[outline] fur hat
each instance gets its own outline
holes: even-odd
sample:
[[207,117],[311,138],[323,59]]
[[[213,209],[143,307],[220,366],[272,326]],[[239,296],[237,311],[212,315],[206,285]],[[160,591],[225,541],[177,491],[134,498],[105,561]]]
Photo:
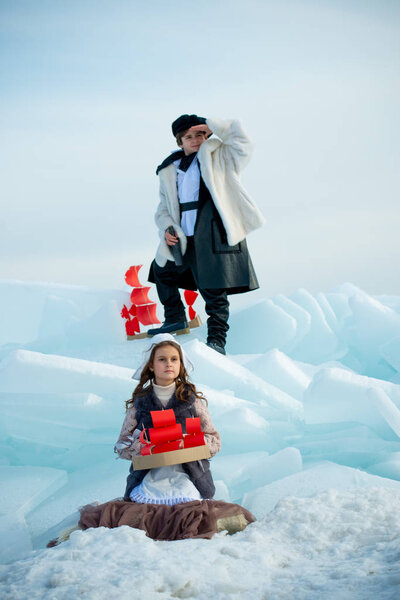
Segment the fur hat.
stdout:
[[175,137],[180,132],[188,129],[196,125],[201,125],[206,123],[206,119],[204,117],[200,117],[194,114],[191,115],[185,114],[177,118],[172,124],[172,132]]

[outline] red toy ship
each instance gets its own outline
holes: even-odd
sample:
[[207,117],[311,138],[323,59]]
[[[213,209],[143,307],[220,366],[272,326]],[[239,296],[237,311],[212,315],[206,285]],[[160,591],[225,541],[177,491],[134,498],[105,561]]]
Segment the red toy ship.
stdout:
[[147,333],[140,333],[140,323],[145,326],[162,323],[158,319],[156,313],[156,302],[152,302],[148,297],[150,287],[146,287],[141,284],[138,277],[138,273],[142,265],[135,266],[131,266],[125,274],[125,280],[127,284],[133,288],[130,297],[132,304],[129,310],[125,304],[121,312],[121,317],[127,320],[125,324],[128,339],[136,338],[137,339],[147,337]]
[[[138,275],[142,265],[136,265],[129,268],[125,274],[125,280],[127,284],[133,288],[130,297],[132,304],[130,309],[124,304],[121,313],[121,317],[126,320],[125,326],[128,340],[137,339],[142,339],[147,337],[147,332],[140,332],[140,323],[145,326],[162,323],[158,319],[156,313],[156,302],[152,302],[148,297],[149,287],[144,286],[140,283]],[[189,290],[184,290],[184,297],[189,309],[189,318],[188,329],[182,330],[181,333],[189,333],[191,328],[198,327],[202,324],[200,317],[193,309],[193,304],[198,296],[197,292]]]
[[143,445],[140,456],[134,457],[132,462],[135,470],[146,469],[175,464],[179,464],[210,457],[210,452],[204,441],[204,434],[201,430],[200,417],[186,418],[186,434],[183,434],[182,426],[176,423],[174,411],[170,410],[150,411],[154,427],[142,431],[139,439]]

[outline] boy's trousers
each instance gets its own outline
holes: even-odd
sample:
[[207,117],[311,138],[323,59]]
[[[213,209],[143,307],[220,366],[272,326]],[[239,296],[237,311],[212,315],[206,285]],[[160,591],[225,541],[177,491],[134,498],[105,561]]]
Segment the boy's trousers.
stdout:
[[224,348],[226,340],[226,334],[229,328],[228,322],[229,314],[229,304],[226,288],[201,289],[198,284],[195,247],[192,236],[187,236],[187,251],[183,257],[183,266],[178,266],[172,261],[167,261],[165,267],[161,267],[153,260],[153,272],[159,298],[164,307],[165,321],[171,323],[186,320],[185,313],[185,308],[182,302],[177,282],[180,275],[190,268],[199,291],[205,302],[205,309],[208,316],[207,325],[208,329],[207,342],[214,342]]

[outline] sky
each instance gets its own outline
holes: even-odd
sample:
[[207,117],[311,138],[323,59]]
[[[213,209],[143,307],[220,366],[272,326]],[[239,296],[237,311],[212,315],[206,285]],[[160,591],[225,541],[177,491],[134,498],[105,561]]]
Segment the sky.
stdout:
[[399,194],[400,98],[400,5],[397,1],[347,0],[246,0],[205,0],[199,4],[182,0],[140,2],[135,0],[0,1],[0,278],[124,289],[124,273],[130,265],[143,264],[142,284],[159,241],[153,217],[158,201],[157,164],[176,147],[169,125],[181,113],[241,119],[254,144],[253,159],[242,175],[242,181],[267,219],[266,225],[247,237],[261,289],[251,295],[252,299],[291,292],[302,286],[312,291],[329,290],[348,280],[373,294],[400,294]]

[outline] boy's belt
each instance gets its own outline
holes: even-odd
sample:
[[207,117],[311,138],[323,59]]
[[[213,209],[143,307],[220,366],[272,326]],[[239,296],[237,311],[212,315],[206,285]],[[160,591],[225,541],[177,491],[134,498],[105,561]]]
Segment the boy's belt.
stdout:
[[193,201],[191,202],[185,202],[180,204],[181,213],[182,212],[188,211],[190,210],[194,210],[198,209],[199,203],[199,201]]

